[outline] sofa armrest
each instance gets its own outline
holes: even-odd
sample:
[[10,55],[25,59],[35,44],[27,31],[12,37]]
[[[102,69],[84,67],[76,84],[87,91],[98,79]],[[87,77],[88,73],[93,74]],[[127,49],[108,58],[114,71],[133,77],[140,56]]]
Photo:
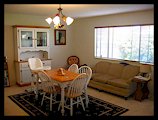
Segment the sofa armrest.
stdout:
[[133,77],[129,78],[127,81],[127,83],[130,84],[134,81],[131,81],[135,78]]

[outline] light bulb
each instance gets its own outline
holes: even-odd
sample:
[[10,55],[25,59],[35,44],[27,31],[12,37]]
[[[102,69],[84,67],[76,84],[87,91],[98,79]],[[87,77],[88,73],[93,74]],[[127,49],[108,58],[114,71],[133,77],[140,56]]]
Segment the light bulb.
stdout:
[[48,17],[50,18],[45,19],[48,24],[51,24],[52,20],[52,18]]
[[73,18],[69,17],[67,17],[66,20],[67,25],[69,25],[75,20]]
[[54,24],[56,25],[60,23],[60,19],[58,15],[54,17],[53,20]]

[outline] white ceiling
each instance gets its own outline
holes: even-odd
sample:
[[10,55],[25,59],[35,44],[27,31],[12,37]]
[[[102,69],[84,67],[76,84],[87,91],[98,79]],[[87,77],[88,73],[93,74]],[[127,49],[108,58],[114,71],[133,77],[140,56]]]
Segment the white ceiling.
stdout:
[[[73,18],[79,18],[96,16],[113,14],[120,13],[122,13],[136,11],[151,9],[154,9],[154,5],[152,4],[61,4],[61,8],[64,10],[62,11],[65,16],[69,16]],[[57,9],[59,8],[59,4],[4,4],[4,12],[9,13],[25,14],[36,15],[44,16],[46,17],[51,16],[55,16],[55,15],[58,11]]]

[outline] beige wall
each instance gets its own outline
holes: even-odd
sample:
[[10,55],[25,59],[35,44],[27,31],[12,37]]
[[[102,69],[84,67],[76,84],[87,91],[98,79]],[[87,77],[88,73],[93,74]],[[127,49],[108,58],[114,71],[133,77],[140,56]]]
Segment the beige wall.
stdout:
[[[152,10],[147,10],[149,11],[131,12],[132,13],[117,14],[104,16],[94,17],[87,18],[75,19],[74,23],[66,29],[67,31],[66,36],[66,45],[56,46],[54,44],[54,30],[55,29],[51,28],[50,39],[50,54],[52,61],[52,68],[58,67],[62,67],[66,66],[66,60],[68,56],[73,55],[77,55],[80,59],[80,63],[82,64],[86,64],[92,67],[94,66],[96,62],[100,61],[102,59],[95,59],[94,56],[94,27],[103,26],[127,25],[136,24],[153,24],[154,22],[154,11]],[[8,56],[10,73],[12,84],[15,84],[14,68],[13,62],[14,58],[13,52],[14,53],[13,49],[14,49],[13,45],[12,30],[11,26],[14,25],[29,25],[44,26],[48,26],[48,24],[44,21],[45,17],[37,16],[26,15],[12,14],[6,14],[5,12],[5,29],[4,27],[5,33],[5,43],[4,41],[5,46],[4,51],[6,56],[7,55]],[[153,90],[154,78],[149,84],[150,94],[150,98],[153,98]]]
[[15,74],[14,70],[15,72],[14,67],[14,60],[13,62],[14,58],[14,53],[13,40],[13,36],[12,38],[13,34],[13,31],[11,26],[6,25],[4,28],[4,32],[5,30],[4,35],[4,40],[5,38],[4,43],[4,55],[8,56],[7,57],[9,72],[10,84],[13,85],[11,84],[15,84]]

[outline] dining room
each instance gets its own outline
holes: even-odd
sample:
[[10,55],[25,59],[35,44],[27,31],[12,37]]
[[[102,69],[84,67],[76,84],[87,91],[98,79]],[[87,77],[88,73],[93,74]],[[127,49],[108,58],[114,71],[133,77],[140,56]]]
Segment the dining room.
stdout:
[[[4,4],[4,48],[5,64],[6,66],[4,72],[5,76],[4,95],[4,116],[82,116],[154,116],[154,97],[155,99],[154,90],[154,48],[153,44],[154,39],[153,35],[154,19],[154,4],[72,4]],[[132,95],[126,100],[119,96],[87,86],[94,73],[93,67],[100,61],[109,61],[113,63],[117,63],[124,62],[139,66],[143,63],[139,61],[142,57],[138,55],[138,62],[136,58],[133,60],[118,59],[117,57],[119,52],[125,56],[129,56],[123,53],[129,52],[129,48],[132,48],[132,54],[137,52],[143,50],[143,55],[147,57],[142,60],[149,60],[147,64],[152,64],[152,78],[148,85],[149,91],[148,99],[146,99],[140,102],[135,100]],[[115,40],[109,39],[101,43],[102,39],[96,35],[100,35],[104,32],[97,32],[103,29],[113,29],[117,28],[130,27],[130,26],[134,28],[140,26],[150,37],[145,37],[138,40],[139,36],[135,42],[139,41],[145,45],[134,46],[130,46],[132,42],[126,41],[127,44],[120,44],[117,39],[125,40],[132,40],[138,35],[138,29],[136,34],[125,35],[126,30],[123,35],[119,33],[117,37],[113,36],[116,39],[116,45],[121,45],[113,47],[110,43],[114,42]],[[34,61],[39,60],[35,67],[31,67],[28,61],[30,57]],[[60,15],[62,22],[59,24],[55,24],[53,18],[58,18],[57,14],[62,14]],[[63,21],[69,17],[71,18],[72,23],[69,25],[68,21]],[[110,55],[116,52],[113,58],[109,58],[105,55]],[[103,53],[106,51],[104,45],[108,45],[108,53]],[[112,48],[119,48],[116,50],[109,50]],[[149,43],[144,41],[149,38]],[[131,36],[133,37],[128,39],[125,38]],[[107,35],[107,30],[103,30]],[[145,46],[149,46],[143,49],[141,48]],[[86,68],[86,70],[81,70],[82,68]],[[137,48],[140,50],[133,51]],[[89,72],[85,73],[88,68]],[[121,32],[120,28],[117,32]],[[123,52],[120,50],[126,50]],[[145,38],[143,42],[141,41]],[[145,52],[147,50],[150,52]],[[9,108],[14,108],[14,110]]]

